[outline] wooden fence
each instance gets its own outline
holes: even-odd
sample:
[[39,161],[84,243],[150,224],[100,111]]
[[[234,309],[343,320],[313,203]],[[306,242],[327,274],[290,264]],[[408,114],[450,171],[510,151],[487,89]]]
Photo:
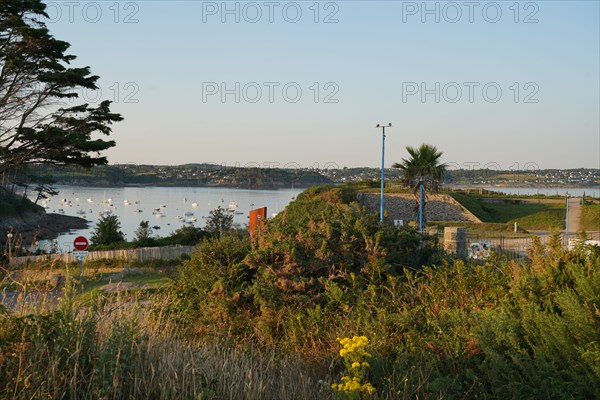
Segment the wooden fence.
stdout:
[[[85,257],[85,261],[92,261],[102,259],[119,259],[127,261],[132,261],[145,262],[151,260],[173,260],[183,255],[188,255],[192,253],[194,246],[167,246],[163,247],[153,247],[119,250],[92,251]],[[77,258],[71,253],[63,253],[61,254],[50,254],[35,256],[12,257],[10,261],[10,265],[19,265],[41,261],[59,261],[67,263],[77,261]]]
[[[517,258],[525,256],[528,248],[533,244],[532,235],[523,234],[518,236],[496,232],[480,233],[474,234],[467,234],[459,241],[462,243],[444,243],[448,241],[456,241],[456,238],[451,239],[451,235],[447,238],[440,234],[440,239],[446,249],[454,253],[458,251],[458,247],[464,247],[462,252],[467,254],[467,247],[476,243],[486,244],[496,251],[507,252]],[[152,247],[121,250],[91,251],[85,258],[85,262],[103,259],[117,259],[127,261],[133,261],[144,262],[152,260],[174,260],[183,255],[188,255],[192,253],[194,246],[178,246]],[[50,261],[55,260],[67,263],[78,261],[72,253],[61,253],[36,256],[11,257],[10,265],[14,266],[41,261]],[[597,245],[600,241],[600,232],[590,232],[588,236],[588,243]],[[579,240],[577,234],[573,233],[569,238],[569,248],[573,248]],[[542,244],[548,244],[551,235],[538,235]],[[562,234],[565,247],[567,242]],[[447,229],[457,229],[448,227]]]

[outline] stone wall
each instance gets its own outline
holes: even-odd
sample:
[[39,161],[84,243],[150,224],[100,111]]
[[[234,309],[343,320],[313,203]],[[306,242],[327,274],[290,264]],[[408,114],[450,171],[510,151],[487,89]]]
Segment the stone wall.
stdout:
[[[428,199],[425,208],[425,219],[428,221],[448,221],[471,222],[481,222],[480,220],[449,196],[444,194],[438,194],[434,195],[428,195]],[[392,220],[417,221],[418,216],[415,197],[411,194],[387,194],[385,197],[385,209],[386,217]],[[380,195],[369,193],[359,193],[357,200],[362,205],[372,212],[379,212],[380,206]]]

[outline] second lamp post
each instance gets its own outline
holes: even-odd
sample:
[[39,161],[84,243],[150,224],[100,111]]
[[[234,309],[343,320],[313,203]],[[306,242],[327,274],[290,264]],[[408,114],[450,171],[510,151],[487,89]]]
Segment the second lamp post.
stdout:
[[377,124],[375,128],[382,128],[382,153],[381,176],[381,188],[380,211],[380,221],[383,222],[384,220],[384,176],[385,178],[384,169],[385,143],[385,127],[392,127],[391,122],[386,125],[382,124]]

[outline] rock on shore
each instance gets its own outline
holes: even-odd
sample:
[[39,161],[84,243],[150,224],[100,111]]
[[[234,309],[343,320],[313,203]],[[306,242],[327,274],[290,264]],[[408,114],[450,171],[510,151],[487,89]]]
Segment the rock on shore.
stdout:
[[16,237],[22,236],[22,240],[26,242],[31,242],[35,236],[37,240],[43,240],[54,239],[60,234],[68,231],[72,229],[82,229],[87,227],[89,223],[87,220],[77,217],[59,214],[45,213],[32,213],[19,218],[10,218],[0,219],[0,242],[6,241],[6,234],[12,229],[12,234]]

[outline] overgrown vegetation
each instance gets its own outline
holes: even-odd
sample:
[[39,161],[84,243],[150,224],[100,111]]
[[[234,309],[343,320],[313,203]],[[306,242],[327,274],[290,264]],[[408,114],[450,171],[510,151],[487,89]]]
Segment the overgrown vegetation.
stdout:
[[[563,250],[557,236],[546,247],[535,241],[527,259],[517,262],[489,258],[484,264],[449,259],[429,239],[422,243],[415,231],[380,225],[376,217],[348,202],[349,191],[342,188],[315,188],[304,193],[283,212],[252,236],[236,231],[203,239],[190,259],[183,262],[172,285],[153,297],[152,306],[134,306],[136,298],[101,296],[86,305],[74,305],[66,292],[57,309],[25,316],[5,311],[0,318],[0,397],[89,398],[197,398],[332,399],[344,393],[369,397],[367,387],[362,394],[360,389],[367,381],[378,399],[470,399],[493,398],[563,399],[600,398],[600,248],[582,245],[570,251]],[[337,338],[359,337],[355,350],[368,341],[368,357],[342,361]],[[341,391],[332,389],[332,384],[357,381]]]
[[86,305],[74,303],[71,293],[66,295],[55,311],[19,316],[0,310],[0,398],[15,399],[35,398],[118,399],[222,399],[226,398],[295,399],[318,398],[323,387],[317,384],[316,374],[305,365],[303,360],[266,353],[250,352],[198,341],[177,339],[178,332],[161,311],[160,305],[155,305],[156,314],[154,318],[135,296],[119,294],[114,296],[101,296]]

